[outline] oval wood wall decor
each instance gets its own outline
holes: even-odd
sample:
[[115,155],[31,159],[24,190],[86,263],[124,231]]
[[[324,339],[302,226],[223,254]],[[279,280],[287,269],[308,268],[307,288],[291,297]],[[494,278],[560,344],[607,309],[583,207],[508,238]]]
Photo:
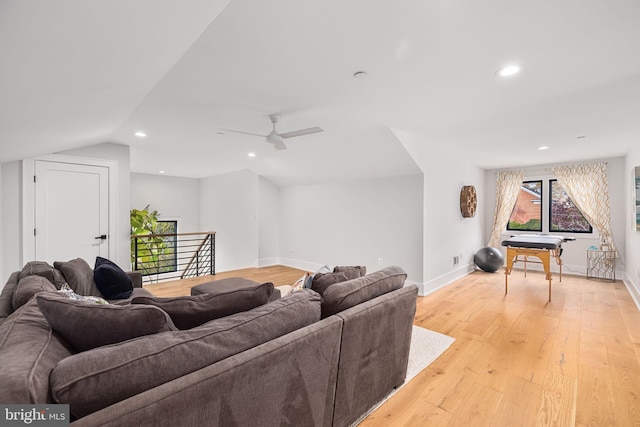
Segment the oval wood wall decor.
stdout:
[[463,217],[467,218],[475,216],[477,205],[477,197],[475,187],[472,185],[468,186],[464,186],[461,191],[460,196],[460,209]]

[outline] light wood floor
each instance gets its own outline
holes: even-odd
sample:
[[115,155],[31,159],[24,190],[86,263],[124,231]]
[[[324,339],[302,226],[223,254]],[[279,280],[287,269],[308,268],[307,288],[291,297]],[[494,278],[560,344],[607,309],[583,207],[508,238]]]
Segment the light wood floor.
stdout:
[[[640,313],[622,282],[611,283],[586,280],[581,277],[565,275],[561,284],[554,274],[552,302],[548,302],[547,284],[542,274],[529,272],[526,279],[521,271],[513,271],[509,281],[509,294],[504,296],[504,274],[477,272],[425,297],[418,297],[415,324],[453,337],[457,339],[448,350],[364,421],[362,427],[389,426],[640,426]],[[280,284],[291,284],[302,275],[302,271],[281,267],[237,271],[230,274]],[[169,285],[159,284],[148,286],[149,290],[160,296],[188,294],[193,282]]]

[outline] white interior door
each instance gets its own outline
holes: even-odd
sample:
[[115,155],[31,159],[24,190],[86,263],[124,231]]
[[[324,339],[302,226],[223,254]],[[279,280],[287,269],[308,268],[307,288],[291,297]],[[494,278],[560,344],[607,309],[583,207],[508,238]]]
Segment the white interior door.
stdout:
[[109,257],[109,167],[35,160],[35,216],[34,220],[35,230],[35,259],[52,263],[56,261],[66,261],[79,257],[85,259],[92,267],[96,256]]

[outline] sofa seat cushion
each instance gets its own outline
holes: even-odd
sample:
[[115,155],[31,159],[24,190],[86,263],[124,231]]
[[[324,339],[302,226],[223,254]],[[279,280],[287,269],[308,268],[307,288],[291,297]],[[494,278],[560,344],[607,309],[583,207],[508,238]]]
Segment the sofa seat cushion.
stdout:
[[397,266],[392,266],[362,277],[335,284],[327,288],[322,297],[322,319],[349,308],[384,294],[403,287],[407,276],[403,269]]
[[32,275],[40,276],[45,278],[59,289],[66,281],[62,273],[57,269],[43,261],[31,261],[24,266],[20,273],[19,280]]
[[98,296],[103,297],[96,284],[94,279],[93,270],[89,264],[83,258],[77,258],[66,262],[54,262],[54,267],[60,270],[64,276],[69,286],[78,294],[86,296]]
[[36,275],[28,275],[19,281],[14,291],[12,301],[14,310],[18,309],[28,301],[36,294],[43,291],[56,292],[57,290],[55,286],[48,280],[44,277]]
[[67,298],[61,295],[53,293],[37,295],[37,302],[40,309],[52,329],[61,335],[77,350],[81,352],[97,347],[116,343],[143,336],[177,329],[167,314],[157,307],[144,305],[123,305],[99,304]]
[[125,305],[130,304],[132,300],[138,297],[152,297],[153,295],[151,292],[144,288],[134,288],[130,296],[126,299],[108,300],[109,304],[118,305]]
[[31,403],[35,404],[54,403],[49,391],[49,375],[59,361],[72,355],[74,350],[61,337],[53,332],[38,307],[35,299],[31,299],[6,319],[0,327],[0,403]]
[[228,290],[222,293],[207,293],[194,296],[183,296],[167,298],[149,297],[137,297],[132,300],[132,304],[145,304],[158,307],[168,313],[176,327],[183,330],[199,326],[212,320],[252,309],[268,302],[274,290],[273,284],[269,282],[248,287]]
[[59,362],[51,376],[51,388],[56,402],[69,404],[72,414],[81,417],[122,400],[205,367],[230,356],[244,351],[315,322],[320,319],[320,297],[316,292],[305,290],[248,311],[212,321],[190,330],[160,333],[115,345],[98,348],[72,356]]

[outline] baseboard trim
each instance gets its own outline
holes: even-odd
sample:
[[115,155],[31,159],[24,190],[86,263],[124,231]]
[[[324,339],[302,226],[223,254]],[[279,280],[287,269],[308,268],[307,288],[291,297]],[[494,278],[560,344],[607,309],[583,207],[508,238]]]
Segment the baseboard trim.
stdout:
[[460,267],[436,278],[418,285],[419,289],[419,296],[425,296],[454,282],[474,272],[475,270],[475,264],[471,263]]
[[281,265],[298,269],[310,272],[314,272],[320,269],[324,264],[315,263],[296,259],[288,258],[280,258],[279,260]]
[[258,267],[264,267],[268,266],[281,265],[280,259],[277,257],[270,257],[268,258],[264,258],[258,259]]
[[626,273],[624,276],[623,282],[625,286],[630,294],[639,311],[640,311],[640,290],[638,287],[631,279]]
[[423,283],[406,280],[404,286],[407,286],[414,285],[418,287],[418,295],[421,296],[423,295],[424,289],[424,285]]

